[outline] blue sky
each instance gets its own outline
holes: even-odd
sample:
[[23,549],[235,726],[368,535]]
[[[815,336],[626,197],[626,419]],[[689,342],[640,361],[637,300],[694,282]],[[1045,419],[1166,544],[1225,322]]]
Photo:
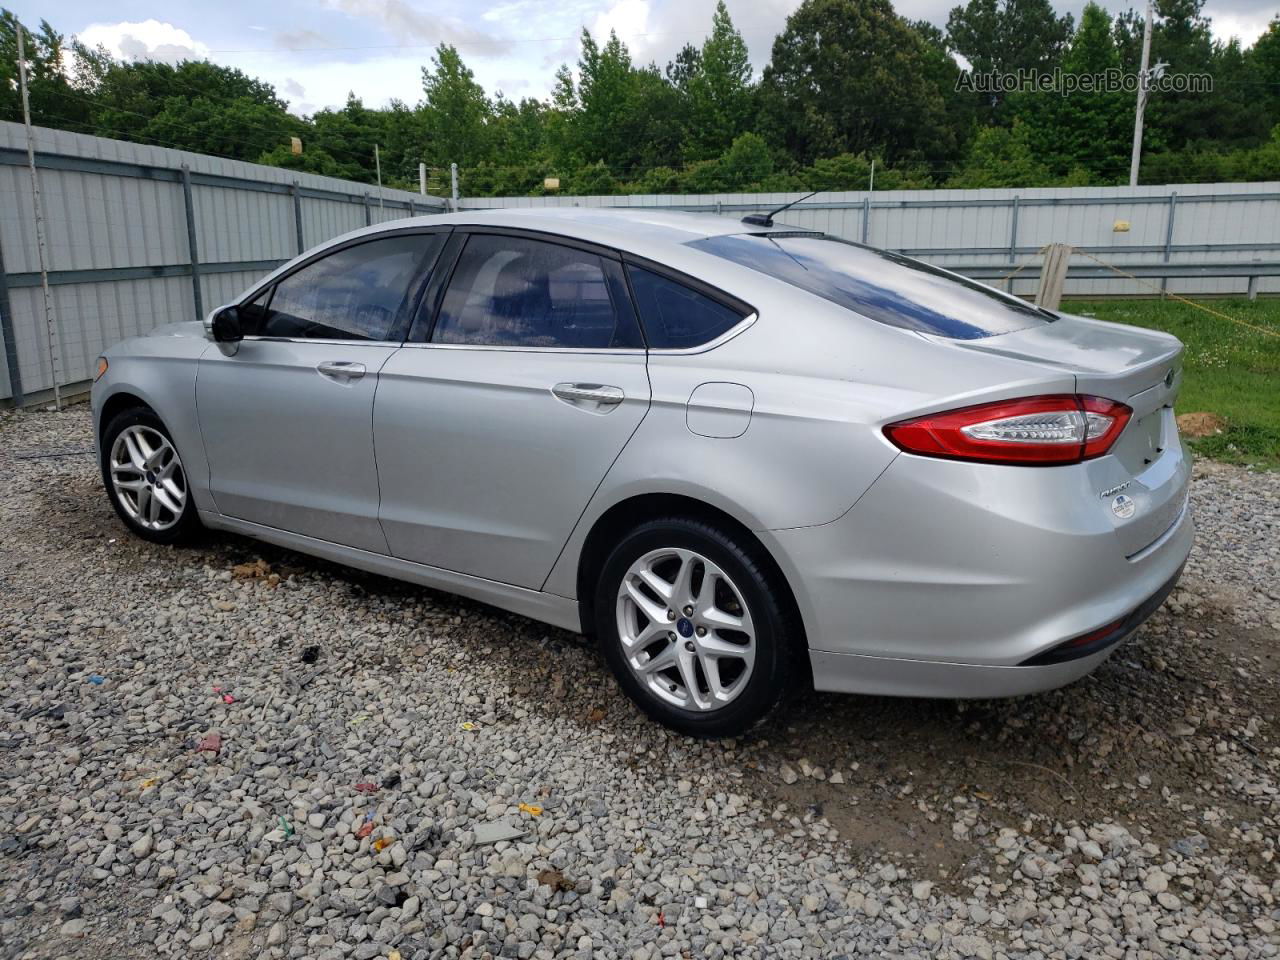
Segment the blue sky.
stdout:
[[[685,42],[700,42],[708,31],[715,0],[345,0],[225,0],[196,3],[150,0],[60,0],[56,5],[28,0],[9,0],[6,4],[28,25],[47,17],[59,31],[105,46],[118,56],[174,60],[195,56],[234,66],[272,83],[295,112],[309,113],[321,107],[342,105],[351,90],[373,107],[396,97],[412,104],[421,98],[420,70],[440,41],[454,43],[490,93],[499,89],[514,99],[547,96],[557,65],[577,60],[577,36],[583,26],[602,36],[614,28],[639,61],[666,63]],[[746,39],[757,70],[767,61],[772,41],[800,0],[727,0],[730,12]],[[1278,12],[1276,0],[1211,0],[1205,5],[1219,36],[1237,35],[1249,44]],[[944,25],[948,9],[960,0],[895,0],[898,13]],[[1057,0],[1057,7],[1078,14],[1085,0]],[[1113,13],[1127,8],[1129,0],[1104,0]]]

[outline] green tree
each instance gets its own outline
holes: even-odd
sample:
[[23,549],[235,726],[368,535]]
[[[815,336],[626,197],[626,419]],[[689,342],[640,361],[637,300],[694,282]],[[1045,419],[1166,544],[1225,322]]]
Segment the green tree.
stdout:
[[566,67],[558,73],[553,102],[561,118],[549,133],[557,165],[569,169],[604,163],[614,177],[633,175],[648,167],[670,162],[680,150],[680,128],[670,121],[679,108],[677,92],[654,65],[636,69],[627,48],[613,32],[601,47],[586,29],[582,34],[578,84],[574,85]]
[[1038,159],[1032,146],[1030,128],[1016,118],[1011,128],[996,126],[983,128],[975,138],[968,153],[964,167],[947,182],[947,187],[960,188],[1020,187],[1048,185],[1053,182],[1053,175],[1047,166]]
[[1090,1],[1083,10],[1079,26],[1063,56],[1061,66],[1066,83],[1074,79],[1080,88],[1058,92],[1024,91],[1010,97],[1010,107],[1025,124],[1030,142],[1052,146],[1041,151],[1041,159],[1055,176],[1064,176],[1074,169],[1085,169],[1096,182],[1114,182],[1126,175],[1131,144],[1133,103],[1128,93],[1091,87],[1093,78],[1119,75],[1121,59],[1113,35],[1111,18],[1103,8]]
[[[120,63],[97,55],[98,70],[93,87],[82,92],[91,96],[90,122],[97,136],[131,139],[252,162],[305,131],[305,123],[289,113],[272,86],[239,70],[204,61],[188,60],[175,65],[151,61]],[[80,49],[77,59],[93,62],[95,54]]]
[[1248,54],[1253,74],[1253,88],[1269,125],[1280,124],[1280,15],[1271,20],[1268,29],[1256,42]]
[[[1058,16],[1049,0],[968,0],[967,4],[951,9],[947,24],[947,35],[950,48],[965,58],[976,74],[1015,73],[1021,70],[1048,71],[1057,65],[1071,35],[1073,22],[1070,15]],[[1000,106],[1004,98],[1000,93],[983,96],[983,102],[997,120],[1001,115]]]
[[[24,27],[24,41],[28,72],[29,101],[33,123],[40,125],[91,133],[87,127],[91,105],[71,83],[66,73],[64,56],[67,52],[64,37],[43,19],[37,32]],[[0,119],[21,122],[23,118],[19,85],[17,34],[20,22],[9,10],[0,8]]]
[[947,33],[952,48],[967,59],[975,72],[1015,72],[1022,69],[1049,70],[1057,63],[1071,36],[1073,20],[1070,14],[1058,16],[1049,0],[970,0],[966,5],[953,8],[948,16]]
[[683,61],[668,66],[668,77],[674,77],[673,85],[684,95],[687,104],[683,148],[687,158],[696,160],[718,155],[732,144],[735,138],[751,124],[753,108],[752,71],[745,42],[734,26],[723,0],[719,0],[713,18],[712,31],[695,55],[689,46],[682,53]]
[[[1215,47],[1208,19],[1202,13],[1203,0],[1156,0],[1150,64],[1165,63],[1170,71],[1184,74],[1197,73],[1213,75],[1215,66]],[[1216,114],[1218,98],[1202,93],[1180,93],[1152,91],[1145,112],[1144,155],[1165,147],[1176,150],[1214,138],[1221,130]],[[1115,29],[1123,66],[1127,73],[1137,74],[1140,68],[1144,18],[1135,11],[1127,11],[1117,18]]]
[[484,90],[452,45],[441,44],[437,49],[430,68],[421,68],[425,98],[420,110],[420,117],[426,142],[424,151],[429,163],[444,166],[455,162],[461,165],[474,165],[491,157],[488,124],[492,117],[492,107]]
[[889,0],[807,0],[788,18],[785,30],[774,42],[771,61],[764,71],[761,96],[770,134],[795,158],[806,163],[819,156],[870,151],[882,153],[890,161],[906,158],[943,160],[953,156],[957,139],[947,117],[947,101],[930,75],[927,44],[893,9]]

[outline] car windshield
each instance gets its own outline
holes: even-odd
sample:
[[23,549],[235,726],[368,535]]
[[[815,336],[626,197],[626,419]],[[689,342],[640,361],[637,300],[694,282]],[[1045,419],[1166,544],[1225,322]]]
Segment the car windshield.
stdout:
[[784,281],[882,323],[922,333],[957,339],[980,339],[1054,321],[1054,315],[985,286],[914,259],[818,233],[720,235],[692,241],[689,245]]

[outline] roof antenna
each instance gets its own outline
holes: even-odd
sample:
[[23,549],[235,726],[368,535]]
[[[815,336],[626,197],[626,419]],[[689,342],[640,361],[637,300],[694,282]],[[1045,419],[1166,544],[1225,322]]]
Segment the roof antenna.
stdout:
[[749,225],[765,227],[772,227],[774,216],[815,195],[820,191],[813,192],[781,206],[765,214],[750,214],[742,218],[741,222]]

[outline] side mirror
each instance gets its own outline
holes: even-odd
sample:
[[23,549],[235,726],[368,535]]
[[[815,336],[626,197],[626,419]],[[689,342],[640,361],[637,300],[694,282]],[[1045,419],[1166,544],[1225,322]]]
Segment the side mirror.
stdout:
[[237,343],[243,339],[243,335],[238,307],[233,305],[221,308],[215,312],[212,318],[211,329],[212,339],[216,342],[222,344]]
[[226,356],[233,356],[238,352],[239,344],[243,337],[243,331],[238,307],[232,304],[216,308],[205,318],[204,325],[206,338],[217,344],[220,351]]

